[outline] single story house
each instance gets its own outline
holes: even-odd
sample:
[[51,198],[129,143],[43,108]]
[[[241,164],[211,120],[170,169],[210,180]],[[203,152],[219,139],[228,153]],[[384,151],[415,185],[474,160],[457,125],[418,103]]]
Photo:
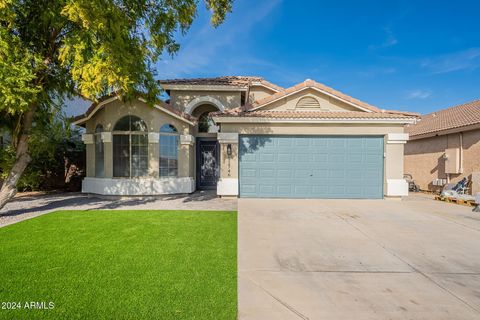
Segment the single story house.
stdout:
[[438,111],[422,116],[420,121],[415,124],[408,125],[405,130],[411,136],[405,148],[405,173],[411,174],[413,178],[422,190],[429,190],[434,191],[439,189],[446,183],[457,182],[464,177],[470,177],[472,184],[472,193],[480,192],[480,99],[471,102]]
[[286,89],[258,77],[229,76],[213,78],[162,80],[160,84],[169,96],[167,102],[159,102],[151,107],[141,98],[128,102],[115,95],[108,96],[93,104],[86,113],[75,118],[74,123],[87,128],[83,138],[87,148],[87,173],[83,183],[83,192],[111,195],[148,195],[186,193],[204,189],[215,189],[218,195],[226,197],[305,198],[378,198],[403,196],[407,194],[407,184],[403,178],[403,149],[409,135],[404,132],[404,126],[415,122],[418,115],[405,112],[382,110],[310,79]]

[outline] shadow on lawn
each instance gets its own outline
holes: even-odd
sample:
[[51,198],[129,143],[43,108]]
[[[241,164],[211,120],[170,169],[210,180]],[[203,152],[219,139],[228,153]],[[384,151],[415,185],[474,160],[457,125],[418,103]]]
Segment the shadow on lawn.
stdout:
[[135,197],[126,198],[116,197],[106,197],[77,193],[63,193],[46,195],[17,197],[0,212],[0,217],[16,216],[33,212],[42,212],[58,210],[80,210],[127,209],[134,207],[143,205],[148,203],[168,201],[180,201],[184,203],[193,202],[198,202],[211,200],[217,198],[216,191],[200,191],[190,194],[169,195],[159,196]]

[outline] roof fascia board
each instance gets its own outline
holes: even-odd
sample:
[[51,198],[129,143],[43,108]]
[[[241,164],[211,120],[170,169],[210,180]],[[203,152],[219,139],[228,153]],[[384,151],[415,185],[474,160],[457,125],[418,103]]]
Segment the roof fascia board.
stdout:
[[[160,105],[156,104],[153,105],[153,106],[158,109],[165,113],[169,114],[171,116],[187,123],[193,126],[194,124],[194,123],[175,113],[165,108]],[[143,98],[138,98],[138,100],[143,101],[141,102],[147,103],[147,100]]]
[[448,129],[421,134],[415,135],[410,135],[410,140],[416,140],[433,137],[438,136],[446,135],[460,132],[473,130],[480,129],[480,123],[469,125]]
[[266,104],[261,105],[250,110],[255,110],[263,108],[271,104],[280,100],[288,97],[294,94],[296,94],[308,89],[312,89],[331,97],[348,104],[361,110],[367,112],[373,112],[373,111],[362,107],[356,104],[344,99],[332,94],[318,88],[312,86],[310,87],[305,87],[287,94],[283,96],[266,103]]
[[[78,125],[82,124],[87,121],[103,106],[118,99],[118,96],[115,96],[99,103],[91,113],[87,116],[83,118],[73,122],[71,124]],[[154,107],[168,114],[193,126],[195,124],[194,123],[167,109],[157,104],[154,104]],[[148,102],[143,98],[136,98],[144,103]]]
[[277,93],[281,91],[277,89],[260,82],[253,82],[252,81],[251,86],[260,86],[268,89]]
[[91,113],[87,116],[81,119],[72,122],[72,124],[77,125],[79,125],[87,121],[104,105],[114,101],[118,99],[119,98],[118,96],[114,96],[99,103],[97,105]]
[[247,91],[246,87],[231,86],[217,85],[182,85],[176,84],[174,85],[164,84],[160,84],[164,90],[188,91]]
[[380,119],[376,118],[364,119],[351,119],[347,118],[329,119],[277,119],[257,117],[213,117],[213,120],[217,123],[301,123],[299,124],[306,123],[386,123],[393,124],[411,124],[415,123],[416,119],[412,118],[393,118],[385,119],[387,118]]

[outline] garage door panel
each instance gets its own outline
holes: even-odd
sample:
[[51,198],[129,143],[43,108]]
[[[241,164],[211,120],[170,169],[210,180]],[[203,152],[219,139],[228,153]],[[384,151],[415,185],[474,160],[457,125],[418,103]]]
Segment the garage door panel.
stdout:
[[275,178],[276,174],[274,169],[259,169],[258,172],[260,173],[257,175],[261,178]]
[[292,179],[294,176],[294,171],[290,168],[287,168],[283,169],[278,169],[276,170],[276,174],[277,180],[284,179]]
[[304,163],[306,162],[310,162],[310,154],[304,153],[296,152],[294,156],[294,158],[296,162],[300,162]]
[[277,187],[276,194],[277,194],[281,196],[287,197],[291,195],[292,193],[292,185],[286,184],[277,184],[276,189]]
[[283,153],[279,153],[277,156],[277,161],[280,162],[285,162],[290,164],[293,160],[294,159],[294,155],[290,153],[291,154]]
[[309,178],[311,174],[311,170],[309,169],[293,169],[294,171],[294,177],[298,179],[298,178],[303,179]]
[[311,186],[307,185],[294,185],[294,192],[296,196],[308,195],[311,194]]
[[241,175],[244,179],[250,177],[256,177],[256,169],[254,168],[251,169],[247,168],[242,168],[241,171]]
[[259,155],[259,161],[264,163],[267,162],[274,162],[275,160],[275,156],[273,152],[268,152]]
[[384,141],[383,137],[320,136],[240,136],[240,152],[239,167],[240,177],[240,197],[323,198],[381,198],[383,194],[383,149]]

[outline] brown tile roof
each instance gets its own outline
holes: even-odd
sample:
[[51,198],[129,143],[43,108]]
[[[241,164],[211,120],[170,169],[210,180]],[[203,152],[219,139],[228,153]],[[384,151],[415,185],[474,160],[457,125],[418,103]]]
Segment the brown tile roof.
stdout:
[[[264,98],[257,101],[252,104],[243,106],[239,108],[231,109],[224,112],[217,112],[213,113],[214,116],[225,117],[258,117],[281,118],[306,118],[310,119],[315,118],[323,119],[354,118],[416,118],[420,115],[416,113],[392,110],[382,110],[376,107],[363,102],[317,82],[310,80],[306,80],[296,85]],[[316,88],[344,100],[345,100],[371,112],[359,111],[338,112],[328,111],[317,111],[313,110],[303,111],[294,110],[288,111],[263,111],[261,108],[271,102],[291,94],[307,88]]]
[[214,116],[219,117],[256,117],[278,119],[411,119],[412,116],[397,113],[379,112],[348,111],[343,112],[341,111],[299,111],[291,110],[285,111],[263,110],[241,111],[237,109],[229,111],[223,113],[219,112],[213,113]]
[[480,123],[480,100],[477,100],[438,111],[422,116],[420,121],[416,124],[407,126],[405,130],[407,132],[412,136],[444,131],[445,130],[459,128]]
[[220,77],[204,78],[167,79],[163,80],[159,80],[160,85],[211,85],[232,86],[242,88],[247,88],[253,83],[257,82],[273,89],[277,91],[283,90],[283,88],[279,86],[269,82],[260,77],[254,76],[224,76]]
[[[102,97],[95,102],[93,102],[84,114],[78,115],[72,118],[72,122],[76,122],[83,119],[87,118],[95,109],[99,104],[111,98],[117,97],[121,98],[121,94],[117,92],[113,92],[110,94]],[[189,121],[194,122],[198,120],[194,117],[185,113],[178,111],[168,104],[160,100],[159,100],[154,103],[165,109]],[[143,95],[138,94],[139,99]]]
[[303,89],[308,88],[315,88],[321,90],[330,94],[338,98],[346,101],[373,112],[381,112],[381,110],[376,107],[351,97],[341,92],[313,80],[308,79],[303,82],[274,94],[254,102],[250,107],[250,108],[254,109],[259,108],[275,100],[279,99],[292,93],[297,92]]

